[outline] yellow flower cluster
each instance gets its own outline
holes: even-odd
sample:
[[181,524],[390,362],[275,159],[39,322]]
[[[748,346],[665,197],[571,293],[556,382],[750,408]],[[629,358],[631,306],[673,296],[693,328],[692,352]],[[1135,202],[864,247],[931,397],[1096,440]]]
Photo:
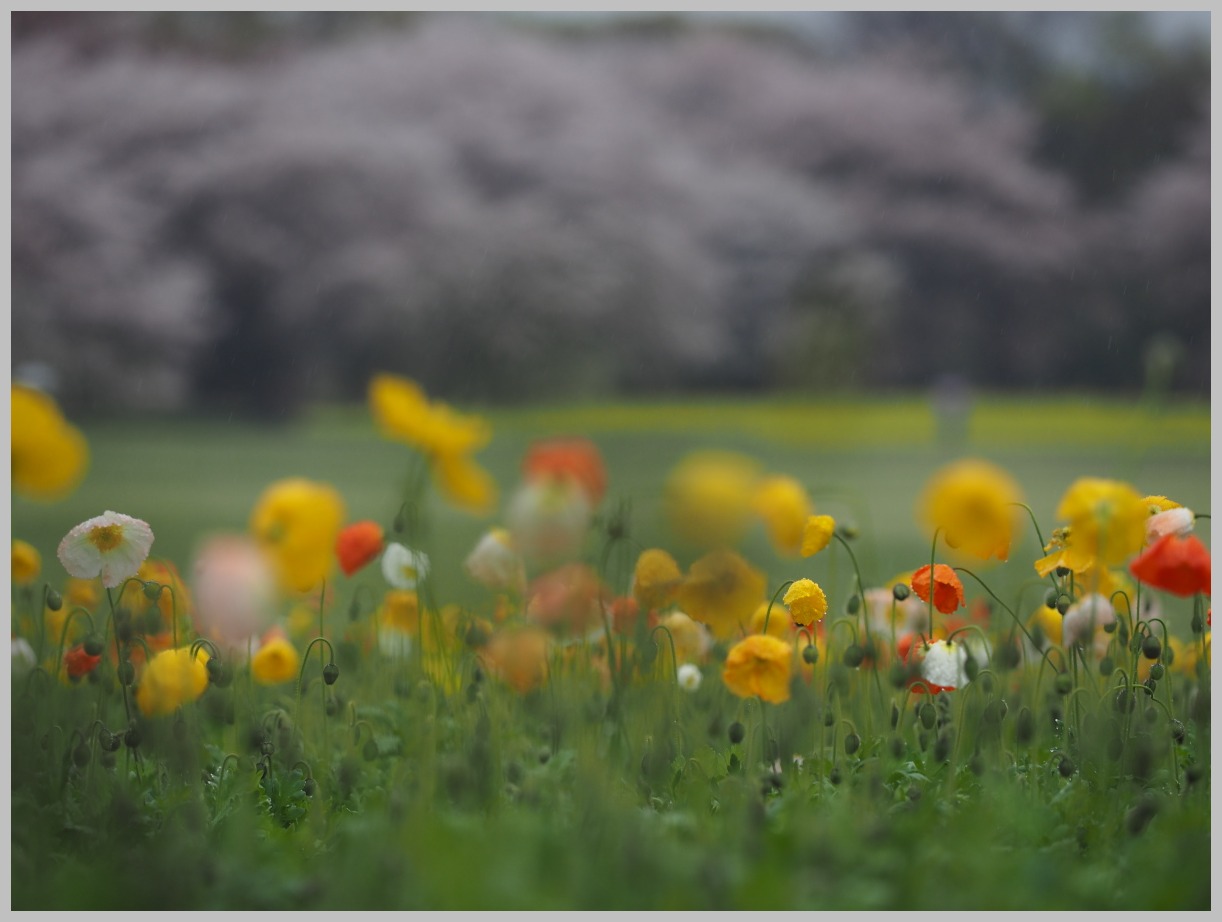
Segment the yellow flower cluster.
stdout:
[[334,561],[336,540],[345,518],[345,507],[339,493],[330,485],[301,478],[288,478],[274,483],[267,488],[257,502],[250,519],[250,530],[273,564],[282,589],[292,592],[305,592],[319,584],[327,576]]

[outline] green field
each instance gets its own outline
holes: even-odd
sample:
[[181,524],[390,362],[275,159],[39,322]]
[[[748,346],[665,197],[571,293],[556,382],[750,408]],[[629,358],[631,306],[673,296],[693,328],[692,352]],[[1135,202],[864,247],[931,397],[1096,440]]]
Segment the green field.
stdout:
[[[468,632],[440,675],[415,654],[402,660],[342,642],[351,601],[379,599],[387,587],[375,565],[351,579],[336,576],[326,630],[338,647],[339,681],[327,686],[313,658],[297,682],[257,685],[246,665],[167,717],[135,715],[109,661],[75,687],[36,671],[12,685],[12,904],[14,909],[797,910],[1200,910],[1210,908],[1210,706],[1208,669],[1167,670],[1164,681],[1119,688],[1117,676],[1150,667],[1143,645],[1117,645],[1117,672],[1082,658],[1063,670],[988,660],[966,686],[925,700],[888,672],[849,664],[848,631],[831,627],[828,648],[783,704],[732,695],[720,671],[728,640],[714,647],[695,692],[676,684],[666,643],[637,635],[616,637],[620,660],[600,680],[589,638],[553,655],[548,682],[521,693],[484,672],[481,641]],[[928,476],[947,461],[970,455],[992,460],[1012,473],[1047,537],[1061,494],[1082,475],[1126,480],[1143,494],[1163,494],[1204,515],[1210,512],[1210,418],[1208,405],[1150,407],[1088,398],[1022,400],[980,399],[957,437],[941,431],[927,403],[917,399],[841,401],[731,400],[487,409],[494,439],[477,457],[500,484],[502,508],[484,519],[455,510],[431,492],[427,517],[432,596],[487,616],[491,597],[460,566],[479,536],[499,519],[533,439],[585,435],[602,450],[610,480],[602,511],[627,510],[628,539],[609,579],[624,593],[636,549],[666,546],[687,567],[699,552],[678,544],[660,510],[664,482],[673,465],[693,449],[733,449],[805,484],[818,510],[858,529],[852,544],[868,586],[929,562],[930,544],[913,511]],[[210,532],[243,530],[263,488],[289,475],[328,481],[343,494],[349,521],[368,517],[389,526],[400,504],[411,449],[380,437],[366,407],[324,407],[279,428],[217,419],[115,420],[83,424],[93,458],[86,480],[69,498],[49,505],[13,497],[13,534],[41,550],[45,581],[65,579],[54,549],[71,526],[109,509],[145,519],[156,533],[152,556],[172,559],[189,579],[193,549]],[[820,581],[832,602],[827,624],[846,623],[852,572],[839,544],[810,559],[782,559],[757,524],[739,550],[768,575],[768,591],[800,575]],[[1027,615],[1045,592],[1029,563],[1043,552],[1026,521],[1007,562],[977,568],[1000,599]],[[1191,643],[1192,599],[1163,599],[1171,631]],[[140,732],[107,754],[99,727]],[[1015,627],[994,609],[993,639]],[[598,564],[604,535],[595,534],[585,558]],[[1195,531],[1209,544],[1208,518]]]
[[[1079,397],[1060,400],[979,400],[963,436],[954,442],[941,441],[930,405],[923,400],[795,402],[748,400],[564,406],[488,411],[495,436],[478,458],[496,477],[504,500],[518,482],[520,460],[533,439],[557,435],[588,435],[602,450],[610,476],[606,509],[628,501],[633,538],[642,545],[675,546],[658,505],[667,473],[689,451],[705,448],[730,449],[757,459],[763,470],[791,475],[806,484],[818,511],[855,523],[861,532],[858,555],[866,581],[882,584],[899,572],[912,569],[928,556],[927,538],[915,519],[914,506],[924,482],[940,464],[966,454],[1002,464],[1018,480],[1045,536],[1055,526],[1054,511],[1063,491],[1080,475],[1124,479],[1143,494],[1163,494],[1201,513],[1210,509],[1210,419],[1207,405],[1173,406],[1154,413],[1137,404]],[[326,407],[293,424],[272,428],[234,421],[169,419],[85,424],[94,460],[85,482],[70,498],[50,505],[13,498],[13,532],[50,556],[62,535],[76,523],[111,508],[147,520],[155,531],[154,556],[169,557],[184,569],[200,536],[216,530],[244,530],[254,503],[265,486],[282,477],[303,476],[332,483],[344,496],[351,519],[370,518],[388,525],[398,507],[410,449],[381,437],[365,407]],[[475,592],[456,566],[497,516],[480,519],[435,500],[432,514],[439,594],[470,603]],[[779,560],[759,527],[743,543],[744,554],[777,581],[793,577],[793,561]],[[1035,533],[1025,522],[1012,557],[1039,557]]]

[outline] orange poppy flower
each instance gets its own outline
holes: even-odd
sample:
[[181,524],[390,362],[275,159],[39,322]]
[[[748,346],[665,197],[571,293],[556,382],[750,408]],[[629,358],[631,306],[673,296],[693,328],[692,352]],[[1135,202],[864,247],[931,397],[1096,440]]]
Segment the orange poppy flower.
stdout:
[[342,529],[337,538],[336,553],[341,568],[346,576],[351,576],[380,555],[383,549],[383,528],[373,521],[364,520],[352,524]]
[[1146,584],[1185,597],[1198,593],[1211,594],[1211,561],[1209,552],[1198,538],[1191,535],[1182,538],[1175,534],[1168,534],[1157,540],[1131,562],[1129,569],[1132,574]]
[[[943,564],[937,564],[933,569],[933,603],[935,608],[944,614],[952,613],[965,604],[964,588],[959,578],[951,567]],[[922,601],[929,603],[931,587],[930,566],[926,565],[915,571],[911,579],[911,587]]]
[[561,439],[541,440],[532,445],[523,460],[522,471],[525,479],[530,480],[543,476],[574,480],[585,492],[592,507],[596,507],[605,494],[607,485],[607,473],[601,455],[596,445],[587,439],[579,438]]

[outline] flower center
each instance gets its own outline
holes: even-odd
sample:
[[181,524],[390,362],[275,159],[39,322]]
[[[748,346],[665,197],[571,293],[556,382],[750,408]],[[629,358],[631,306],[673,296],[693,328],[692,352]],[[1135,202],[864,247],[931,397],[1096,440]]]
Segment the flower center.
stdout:
[[88,540],[101,552],[108,552],[119,546],[122,541],[122,527],[117,524],[110,524],[95,527],[89,531]]

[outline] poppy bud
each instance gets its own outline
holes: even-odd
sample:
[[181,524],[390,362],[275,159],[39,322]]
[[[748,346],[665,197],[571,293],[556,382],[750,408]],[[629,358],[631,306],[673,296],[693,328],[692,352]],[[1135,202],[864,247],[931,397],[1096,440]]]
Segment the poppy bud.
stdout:
[[1177,743],[1183,743],[1186,735],[1185,727],[1182,722],[1176,719],[1171,722],[1172,736]]
[[324,682],[328,685],[334,685],[339,676],[340,669],[334,662],[330,662],[323,669],[323,673]]
[[100,638],[95,635],[91,635],[84,641],[83,646],[85,653],[92,657],[96,657],[101,655],[104,649],[104,645]]
[[1057,603],[1059,592],[1054,588],[1047,590],[1044,601],[1046,607],[1050,609],[1054,609],[1057,607]]
[[893,729],[897,727],[900,719],[900,711],[898,706],[893,701],[892,705],[890,719],[890,724]]
[[740,721],[734,721],[730,726],[728,730],[728,736],[732,744],[737,744],[742,742],[745,737],[745,727]]
[[120,683],[125,686],[129,686],[133,683],[135,675],[134,665],[128,660],[123,660],[118,664],[117,673]]
[[807,644],[804,648],[802,654],[803,661],[807,664],[812,666],[817,662],[819,654],[817,648],[812,644]]
[[303,783],[302,789],[307,797],[313,797],[317,786],[315,781],[312,777],[308,777]]
[[1034,735],[1034,718],[1030,708],[1023,706],[1019,712],[1016,721],[1016,739],[1020,745],[1025,745],[1030,743]]
[[829,781],[834,785],[840,785],[842,778],[840,770],[838,766],[834,766],[829,773]]
[[155,581],[146,581],[143,586],[144,595],[150,600],[157,600],[161,593],[163,586]]
[[1165,669],[1162,663],[1156,662],[1151,666],[1149,675],[1151,679],[1157,680],[1161,680],[1165,674]]
[[903,601],[910,596],[910,589],[906,584],[898,583],[893,588],[893,597],[898,601]]
[[838,526],[836,531],[840,536],[846,540],[854,540],[858,535],[858,530],[854,525],[843,523]]
[[855,594],[849,597],[846,607],[847,613],[851,615],[856,615],[860,608],[860,596]]
[[906,748],[902,739],[898,736],[893,736],[890,740],[890,750],[893,758],[899,759],[904,755]]
[[851,668],[855,668],[859,666],[864,659],[864,652],[861,646],[855,643],[849,645],[846,649],[843,655],[843,663]]
[[71,755],[73,763],[78,767],[83,767],[88,764],[90,757],[90,752],[88,747],[81,741],[73,750]]
[[1191,629],[1194,634],[1200,634],[1203,632],[1204,626],[1203,620],[1199,613],[1194,612],[1191,621]]
[[1146,636],[1142,644],[1142,653],[1147,659],[1154,660],[1158,659],[1161,652],[1161,643],[1155,635],[1151,634]]
[[831,727],[835,724],[836,720],[835,714],[830,709],[824,712],[824,727]]
[[935,708],[930,703],[924,703],[919,710],[919,717],[923,726],[927,729],[932,729],[935,725],[937,716]]
[[1105,677],[1109,676],[1114,672],[1115,666],[1114,660],[1109,656],[1105,656],[1100,660],[1098,668],[1100,675]]
[[1065,595],[1061,595],[1058,599],[1056,605],[1056,610],[1063,616],[1066,614],[1071,604],[1069,597]]
[[935,741],[933,752],[933,758],[939,762],[944,762],[948,760],[950,755],[952,740],[949,732],[945,731],[938,735]]
[[225,687],[230,684],[232,677],[231,671],[222,663],[215,659],[209,659],[205,665],[206,670],[210,683],[220,688]]
[[59,611],[62,607],[63,603],[61,594],[54,590],[48,590],[46,597],[46,607],[52,611]]
[[855,733],[850,732],[844,739],[844,750],[847,755],[852,755],[861,747],[861,738]]
[[1062,777],[1067,778],[1071,777],[1077,769],[1070,757],[1064,756],[1059,763],[1058,770]]
[[1054,683],[1054,687],[1058,694],[1065,695],[1069,693],[1073,687],[1073,681],[1072,676],[1067,673],[1062,673],[1057,675]]
[[137,726],[133,724],[127,730],[124,735],[123,740],[124,744],[130,749],[134,749],[138,748],[142,741],[142,736]]

